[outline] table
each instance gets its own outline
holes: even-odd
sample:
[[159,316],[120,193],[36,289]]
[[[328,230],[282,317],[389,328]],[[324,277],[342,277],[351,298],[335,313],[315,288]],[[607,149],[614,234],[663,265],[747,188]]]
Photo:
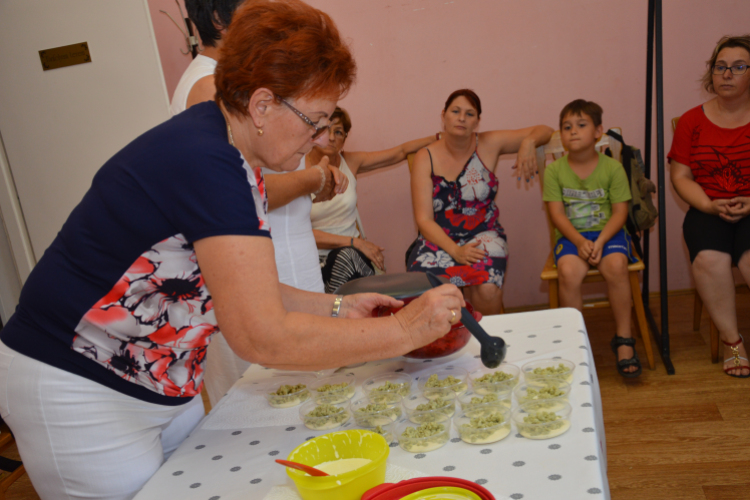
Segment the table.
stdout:
[[[586,330],[581,314],[573,309],[557,309],[534,312],[483,317],[481,324],[490,334],[502,336],[509,345],[506,361],[520,366],[530,361],[559,357],[573,361],[576,365],[570,398],[572,427],[565,434],[549,440],[528,440],[515,432],[502,441],[487,445],[469,445],[459,440],[455,428],[451,429],[452,440],[443,447],[426,454],[411,454],[392,444],[388,463],[434,475],[452,476],[476,481],[496,495],[525,500],[574,499],[610,499],[606,470],[606,449],[599,388]],[[276,371],[253,365],[148,482],[137,496],[135,500],[161,500],[172,498],[199,500],[262,499],[274,485],[291,484],[283,467],[273,462],[274,458],[285,458],[294,448],[305,440],[325,433],[308,430],[299,419],[296,408],[282,410],[270,409],[257,388]],[[368,363],[363,366],[345,369],[357,375],[358,388],[354,400],[362,395],[360,384],[371,375],[400,368],[415,375],[449,364],[460,366],[479,365],[479,344],[473,339],[463,350],[449,357],[429,361],[400,358]]]

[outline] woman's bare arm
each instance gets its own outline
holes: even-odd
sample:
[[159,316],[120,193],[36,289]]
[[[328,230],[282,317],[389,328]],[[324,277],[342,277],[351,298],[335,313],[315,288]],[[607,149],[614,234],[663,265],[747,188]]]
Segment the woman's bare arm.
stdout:
[[186,109],[196,104],[207,101],[213,101],[215,96],[216,90],[214,80],[214,74],[208,75],[196,81],[196,82],[190,90],[186,102]]
[[[334,296],[306,292],[279,285],[274,258],[273,243],[266,237],[229,235],[211,237],[195,241],[194,246],[203,277],[211,293],[217,321],[231,348],[243,359],[269,367],[298,370],[318,370],[359,362],[401,355],[444,335],[450,329],[451,311],[464,303],[457,288],[446,286],[424,295],[392,317],[361,319],[330,318]],[[344,312],[356,311],[358,296],[345,299]],[[378,295],[380,302],[392,305],[393,299]]]
[[539,171],[536,162],[536,147],[547,143],[555,130],[545,125],[538,125],[515,130],[498,130],[479,133],[480,142],[483,147],[487,147],[490,151],[490,158],[486,159],[494,166],[501,154],[509,154],[518,153],[516,166],[519,179],[522,174],[527,181]]
[[673,160],[670,163],[670,177],[675,190],[682,199],[692,207],[709,214],[716,215],[728,215],[726,206],[730,200],[711,200],[700,185],[695,181],[690,167]]
[[436,140],[436,136],[430,136],[406,142],[393,148],[381,151],[371,152],[343,152],[344,157],[350,169],[355,176],[359,173],[362,173],[393,165],[405,160],[409,154],[414,153],[430,144]]
[[361,252],[379,269],[384,270],[384,257],[383,253],[385,249],[369,241],[356,237],[351,237],[333,234],[317,229],[313,229],[313,233],[316,243],[317,248],[322,249],[332,249],[352,246]]

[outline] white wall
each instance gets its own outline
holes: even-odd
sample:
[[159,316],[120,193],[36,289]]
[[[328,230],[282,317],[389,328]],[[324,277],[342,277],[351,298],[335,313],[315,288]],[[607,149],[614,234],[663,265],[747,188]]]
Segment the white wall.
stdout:
[[[6,48],[0,54],[0,129],[35,257],[39,258],[54,238],[72,209],[80,200],[90,185],[93,175],[108,158],[133,139],[169,116],[166,90],[145,0],[106,2],[95,0],[3,0],[0,4],[0,45]],[[87,41],[93,62],[46,71],[42,70],[38,50]]]

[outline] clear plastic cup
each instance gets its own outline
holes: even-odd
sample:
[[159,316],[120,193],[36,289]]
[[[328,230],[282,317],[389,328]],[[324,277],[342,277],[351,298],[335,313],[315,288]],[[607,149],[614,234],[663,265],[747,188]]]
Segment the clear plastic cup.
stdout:
[[392,372],[374,376],[367,379],[362,383],[362,388],[366,396],[370,398],[374,398],[379,394],[395,393],[404,398],[408,397],[411,393],[413,385],[413,379],[409,374],[396,372]]
[[450,419],[455,414],[455,393],[449,388],[435,389],[429,390],[427,395],[431,397],[413,395],[402,401],[404,409],[409,420],[414,423],[420,424],[434,422],[443,422]]
[[496,406],[482,416],[476,416],[471,411],[467,413],[463,412],[452,420],[461,439],[465,442],[471,444],[487,444],[499,441],[507,437],[511,431],[511,413],[509,409],[501,406]]
[[453,367],[436,370],[427,375],[420,377],[418,385],[420,391],[424,393],[427,389],[444,388],[450,388],[456,395],[460,395],[468,391],[468,373],[465,369],[458,367]]
[[369,431],[374,432],[381,435],[386,441],[388,443],[397,442],[395,430],[397,423],[396,421],[386,424],[373,427],[364,426],[356,424],[348,428],[355,429],[360,429]]
[[[389,424],[397,420],[402,416],[401,399],[400,395],[394,393],[390,393],[386,395],[380,394],[376,402],[368,398],[363,398],[353,402],[351,406],[352,414],[357,425],[367,428],[375,427]],[[384,395],[391,398],[390,403],[383,401]]]
[[522,370],[524,376],[524,380],[528,382],[535,380],[544,380],[553,379],[562,380],[570,384],[572,383],[573,375],[576,365],[572,361],[561,359],[549,359],[530,362],[523,365]]
[[417,426],[407,420],[396,425],[396,437],[401,448],[410,453],[425,453],[439,448],[445,445],[450,439],[450,426],[451,424],[450,419],[444,422],[422,424]]
[[305,426],[312,430],[329,430],[337,428],[348,422],[351,416],[350,403],[349,399],[344,399],[344,401],[336,402],[339,398],[333,397],[326,398],[322,397],[315,400],[308,401],[300,407],[299,414]]
[[521,435],[529,439],[542,440],[556,437],[564,433],[571,427],[570,416],[573,408],[566,402],[559,410],[550,411],[545,408],[543,403],[537,402],[530,402],[520,406],[513,411],[512,420]]
[[354,396],[356,388],[356,377],[351,373],[339,373],[316,379],[316,381],[311,384],[310,388],[311,394],[314,399],[325,398],[332,398],[337,402],[342,402],[350,399]]
[[469,378],[474,392],[480,394],[496,393],[511,390],[519,383],[521,370],[515,365],[504,363],[495,369],[481,368],[471,373]]
[[534,380],[518,385],[514,390],[514,394],[519,405],[534,401],[538,402],[546,406],[547,411],[554,410],[569,402],[569,395],[571,388],[570,384],[561,380],[553,379],[541,379],[539,380]]
[[296,406],[310,399],[310,394],[309,387],[315,381],[315,377],[308,375],[295,375],[293,376],[281,376],[275,377],[265,382],[261,389],[270,406],[277,408],[287,408]]
[[489,406],[502,406],[509,410],[512,405],[512,393],[509,388],[502,392],[493,392],[481,395],[471,391],[463,395],[458,398],[462,411],[468,411],[472,408],[476,407],[481,408]]

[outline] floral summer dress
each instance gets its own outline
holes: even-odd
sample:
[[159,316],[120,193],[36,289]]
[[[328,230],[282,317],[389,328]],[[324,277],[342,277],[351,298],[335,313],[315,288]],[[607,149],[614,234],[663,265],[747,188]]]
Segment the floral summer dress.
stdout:
[[[449,254],[435,244],[427,240],[420,234],[408,258],[407,271],[428,271],[446,278],[458,287],[477,285],[490,282],[502,289],[508,254],[506,237],[504,230],[498,221],[498,209],[494,201],[498,186],[498,179],[483,163],[475,150],[456,180],[451,182],[440,176],[435,175],[432,169],[434,221],[460,246],[473,241],[481,241],[479,248],[486,252],[487,257],[478,263],[471,265],[461,265],[456,263]],[[430,159],[432,168],[432,156],[430,152]]]

